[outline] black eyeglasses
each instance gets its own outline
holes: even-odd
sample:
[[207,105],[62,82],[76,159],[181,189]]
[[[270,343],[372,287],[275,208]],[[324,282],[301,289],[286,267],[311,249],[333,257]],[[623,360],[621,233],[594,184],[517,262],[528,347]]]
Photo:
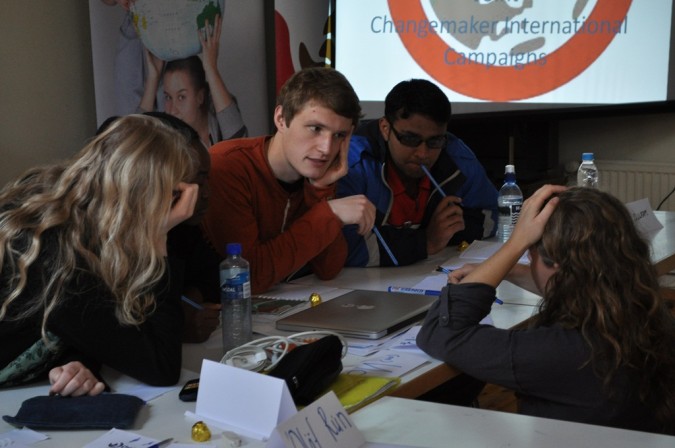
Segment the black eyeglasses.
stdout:
[[429,150],[436,150],[444,148],[446,146],[448,139],[447,133],[442,135],[433,136],[425,139],[416,134],[406,133],[399,133],[390,123],[390,128],[400,143],[405,146],[413,148],[417,148],[420,144],[424,142]]

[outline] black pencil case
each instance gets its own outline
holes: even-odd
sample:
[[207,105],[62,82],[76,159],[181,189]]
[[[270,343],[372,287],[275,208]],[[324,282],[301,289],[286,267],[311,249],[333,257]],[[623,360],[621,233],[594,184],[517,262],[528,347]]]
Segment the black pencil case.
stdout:
[[65,430],[84,429],[106,429],[115,428],[124,429],[132,427],[139,410],[146,402],[135,396],[120,394],[108,394],[104,393],[96,396],[81,396],[77,397],[59,396],[38,396],[25,400],[14,418],[4,414],[3,419],[7,422],[18,427],[26,426],[32,429],[61,429]]

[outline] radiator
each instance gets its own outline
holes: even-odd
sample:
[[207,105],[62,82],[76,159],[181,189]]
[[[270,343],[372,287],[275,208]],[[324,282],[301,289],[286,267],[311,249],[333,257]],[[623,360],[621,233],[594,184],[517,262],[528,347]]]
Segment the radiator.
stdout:
[[[600,189],[611,193],[624,202],[630,202],[647,197],[654,211],[659,204],[675,187],[675,164],[616,160],[595,160],[600,174]],[[675,193],[661,205],[659,210],[670,211],[675,211]]]

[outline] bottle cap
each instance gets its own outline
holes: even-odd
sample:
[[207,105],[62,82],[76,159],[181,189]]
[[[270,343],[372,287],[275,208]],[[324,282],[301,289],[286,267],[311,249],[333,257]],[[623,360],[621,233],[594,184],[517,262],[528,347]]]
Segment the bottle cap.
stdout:
[[240,255],[242,251],[240,243],[228,243],[226,247],[226,254],[229,255]]
[[505,173],[515,173],[515,169],[514,165],[506,165],[505,168]]
[[594,159],[594,154],[592,153],[582,153],[582,161],[593,161]]

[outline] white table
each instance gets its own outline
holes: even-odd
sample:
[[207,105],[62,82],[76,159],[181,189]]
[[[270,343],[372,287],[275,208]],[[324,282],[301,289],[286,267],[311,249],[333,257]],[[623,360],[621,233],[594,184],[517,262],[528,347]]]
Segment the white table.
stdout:
[[675,448],[675,437],[528,416],[390,397],[384,397],[351,415],[354,422],[369,442],[419,447],[431,447],[445,448],[449,446],[474,447],[565,448],[569,447],[624,448],[646,447],[655,448]]
[[[461,407],[390,397],[384,397],[351,415],[353,420],[368,442],[415,447],[445,447],[449,446],[474,447],[509,446],[525,448],[591,447],[598,448],[631,448],[643,446],[653,448],[672,448],[675,444],[675,437],[569,422],[470,408]],[[168,393],[152,401],[141,413],[135,427],[131,431],[160,440],[171,437],[177,442],[191,443],[190,432],[193,421],[184,416],[185,411],[194,411],[194,403],[184,403],[178,400],[177,391]],[[79,447],[92,441],[107,431],[41,431],[51,438],[33,445],[38,448],[48,448]],[[47,386],[43,385],[4,391],[0,394],[0,414],[15,414],[14,406],[8,405],[9,400],[22,401],[27,398],[45,393]],[[246,439],[246,448],[264,448],[264,442]],[[0,420],[0,434],[13,428]],[[211,442],[223,447],[222,440],[215,440]]]

